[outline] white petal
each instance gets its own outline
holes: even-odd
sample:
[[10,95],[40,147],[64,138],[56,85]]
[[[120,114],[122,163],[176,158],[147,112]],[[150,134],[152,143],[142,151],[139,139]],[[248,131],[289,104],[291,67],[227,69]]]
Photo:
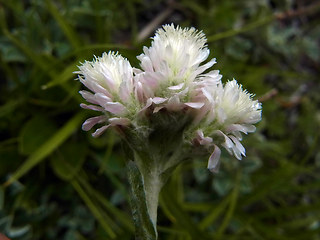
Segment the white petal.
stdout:
[[226,132],[229,133],[236,131],[238,131],[242,132],[246,134],[249,132],[254,132],[256,129],[257,128],[253,125],[237,124],[233,124],[229,125],[226,129]]
[[[245,149],[238,139],[236,137],[232,136],[230,136],[230,137],[235,144],[235,147],[240,151],[241,155],[246,156],[245,153]],[[241,161],[241,158],[240,159]]]
[[206,70],[211,67],[216,63],[216,59],[214,59],[216,58],[212,59],[207,63],[197,68],[197,70],[193,73],[193,77],[195,77],[200,74],[204,72]]
[[223,133],[222,131],[218,130],[216,130],[215,133],[217,133],[225,138],[225,142],[222,144],[226,149],[230,149],[233,148],[234,144],[233,143],[228,136]]

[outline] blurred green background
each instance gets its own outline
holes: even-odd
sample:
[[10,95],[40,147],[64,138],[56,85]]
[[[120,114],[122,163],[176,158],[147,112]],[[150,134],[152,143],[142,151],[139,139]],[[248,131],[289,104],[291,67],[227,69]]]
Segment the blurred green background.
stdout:
[[0,185],[0,231],[12,239],[22,240],[55,239],[67,240],[102,239],[134,239],[134,232],[128,200],[128,187],[119,138],[111,130],[96,140],[80,128],[85,118],[96,113],[80,109],[79,104],[83,101],[78,93],[81,86],[73,72],[82,61],[92,59],[94,55],[99,56],[105,51],[114,50],[129,59],[133,66],[138,67],[136,56],[142,52],[143,45],[149,46],[154,31],[164,23],[173,23],[186,27],[193,26],[202,30],[208,36],[208,45],[211,50],[210,58],[216,57],[218,62],[214,67],[223,73],[223,82],[235,78],[250,92],[256,93],[256,98],[263,102],[263,119],[257,126],[257,132],[245,137],[243,143],[247,151],[247,157],[240,161],[223,152],[221,169],[218,174],[212,174],[206,169],[207,159],[196,159],[179,167],[161,193],[158,222],[160,239],[262,239],[320,239],[320,150],[319,146],[320,100],[319,72],[320,68],[320,5],[318,1],[294,0],[195,1],[104,0],[0,0]]

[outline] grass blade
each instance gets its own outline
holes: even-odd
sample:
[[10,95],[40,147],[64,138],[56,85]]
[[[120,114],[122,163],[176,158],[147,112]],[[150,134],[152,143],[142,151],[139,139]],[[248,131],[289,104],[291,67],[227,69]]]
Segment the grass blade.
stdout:
[[82,111],[76,115],[70,120],[55,134],[47,141],[42,145],[34,152],[30,156],[10,178],[4,185],[7,186],[17,180],[25,174],[36,165],[43,160],[49,155],[67,139],[79,126],[83,120],[85,115]]

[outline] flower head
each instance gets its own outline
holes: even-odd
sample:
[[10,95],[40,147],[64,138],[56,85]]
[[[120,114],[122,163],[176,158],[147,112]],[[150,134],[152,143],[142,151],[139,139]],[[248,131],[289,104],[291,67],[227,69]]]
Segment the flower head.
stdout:
[[93,135],[98,136],[102,134],[108,127],[116,124],[119,125],[128,125],[130,121],[127,117],[130,113],[130,108],[134,103],[135,99],[132,97],[133,87],[133,71],[129,61],[125,59],[121,56],[113,52],[111,52],[102,54],[102,57],[97,57],[91,62],[86,61],[79,67],[80,71],[75,72],[79,74],[79,79],[91,92],[83,90],[79,92],[87,101],[94,105],[81,104],[81,107],[97,111],[101,111],[105,114],[97,117],[89,118],[83,125],[83,129],[87,131],[91,129],[95,125],[99,123],[105,123],[109,122],[109,124],[98,129]]
[[[103,124],[93,135],[98,136],[109,127],[122,127],[126,129],[126,133],[132,148],[138,151],[143,146],[166,156],[158,157],[166,163],[159,163],[164,169],[170,169],[178,160],[174,160],[169,164],[173,151],[181,151],[174,157],[179,157],[180,161],[188,157],[193,148],[204,148],[212,152],[207,167],[214,172],[218,170],[221,151],[221,146],[240,160],[245,154],[245,149],[240,142],[242,138],[242,133],[255,132],[255,125],[261,118],[261,104],[256,100],[234,80],[228,81],[224,86],[218,70],[206,71],[216,63],[215,58],[205,62],[209,55],[205,35],[194,28],[183,28],[172,25],[166,25],[157,31],[149,48],[144,47],[142,54],[137,57],[140,61],[141,69],[132,68],[128,60],[113,52],[106,53],[90,62],[86,62],[79,67],[79,80],[91,91],[80,91],[81,95],[92,105],[81,104],[82,107],[97,111],[101,111],[103,115],[87,119],[83,125],[83,129],[87,131],[97,124]],[[163,151],[164,147],[170,150]],[[169,136],[161,136],[165,133]]]
[[210,60],[207,64],[199,65],[208,58],[210,52],[206,45],[206,40],[205,35],[194,28],[184,28],[176,27],[173,25],[166,25],[157,31],[153,40],[150,48],[144,47],[144,53],[138,56],[142,70],[136,70],[137,91],[137,95],[141,103],[150,104],[152,99],[156,96],[161,98],[161,102],[155,104],[161,104],[160,108],[165,108],[177,111],[185,107],[196,108],[202,107],[203,103],[193,101],[192,96],[193,90],[200,84],[205,81],[210,81],[215,84],[219,82],[222,76],[217,71],[213,71],[204,75],[202,73],[216,63],[215,59]]
[[203,93],[207,100],[205,106],[200,111],[201,122],[198,126],[197,133],[195,137],[201,145],[213,146],[214,151],[209,160],[208,168],[216,172],[218,165],[215,163],[220,156],[220,151],[218,145],[220,145],[225,148],[228,152],[240,160],[245,154],[245,150],[240,142],[242,139],[242,133],[246,134],[250,132],[254,132],[256,128],[253,124],[258,123],[261,119],[261,103],[252,99],[253,95],[242,89],[242,85],[238,85],[237,80],[233,80],[226,83],[224,87],[220,84],[215,87],[207,87],[202,89]]

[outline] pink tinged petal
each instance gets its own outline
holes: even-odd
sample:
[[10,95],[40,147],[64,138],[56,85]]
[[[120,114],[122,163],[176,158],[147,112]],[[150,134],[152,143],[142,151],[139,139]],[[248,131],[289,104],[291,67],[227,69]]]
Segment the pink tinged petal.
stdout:
[[130,125],[131,121],[127,118],[110,118],[109,121],[111,126],[119,125],[126,126]]
[[155,97],[153,99],[152,97],[152,102],[156,104],[160,104],[165,102],[166,100],[167,102],[167,98]]
[[105,103],[112,101],[112,99],[105,95],[101,93],[96,93],[95,96],[96,101],[100,104],[98,105],[104,106]]
[[104,109],[116,115],[121,115],[125,113],[126,111],[126,109],[121,103],[117,102],[109,102],[107,103],[102,107],[106,108]]
[[199,109],[204,106],[204,103],[198,102],[187,102],[189,103],[185,103],[185,105],[195,109]]
[[99,104],[95,99],[94,94],[91,93],[91,92],[83,90],[84,91],[79,91],[79,92],[84,99],[88,102],[95,104]]
[[82,108],[91,110],[96,111],[104,111],[104,108],[97,106],[93,105],[89,105],[85,104],[81,103],[83,104],[80,104],[81,109]]
[[214,146],[215,148],[208,161],[208,165],[207,167],[211,172],[216,173],[219,171],[220,162],[220,158],[221,152],[220,148],[215,145]]
[[92,135],[94,137],[98,137],[106,130],[111,126],[109,125],[105,125],[107,126],[104,126],[96,130]]
[[169,90],[178,90],[182,89],[182,88],[184,85],[184,83],[180,83],[180,84],[173,86],[168,87]]
[[89,89],[93,92],[98,93],[104,94],[105,95],[109,97],[111,97],[111,95],[108,91],[108,90],[103,87],[96,82],[94,81],[85,81],[84,79],[80,78],[79,78],[82,83]]
[[106,119],[105,116],[96,116],[98,117],[93,117],[88,119],[82,124],[82,128],[84,131],[88,131],[95,125],[99,123],[105,122]]

